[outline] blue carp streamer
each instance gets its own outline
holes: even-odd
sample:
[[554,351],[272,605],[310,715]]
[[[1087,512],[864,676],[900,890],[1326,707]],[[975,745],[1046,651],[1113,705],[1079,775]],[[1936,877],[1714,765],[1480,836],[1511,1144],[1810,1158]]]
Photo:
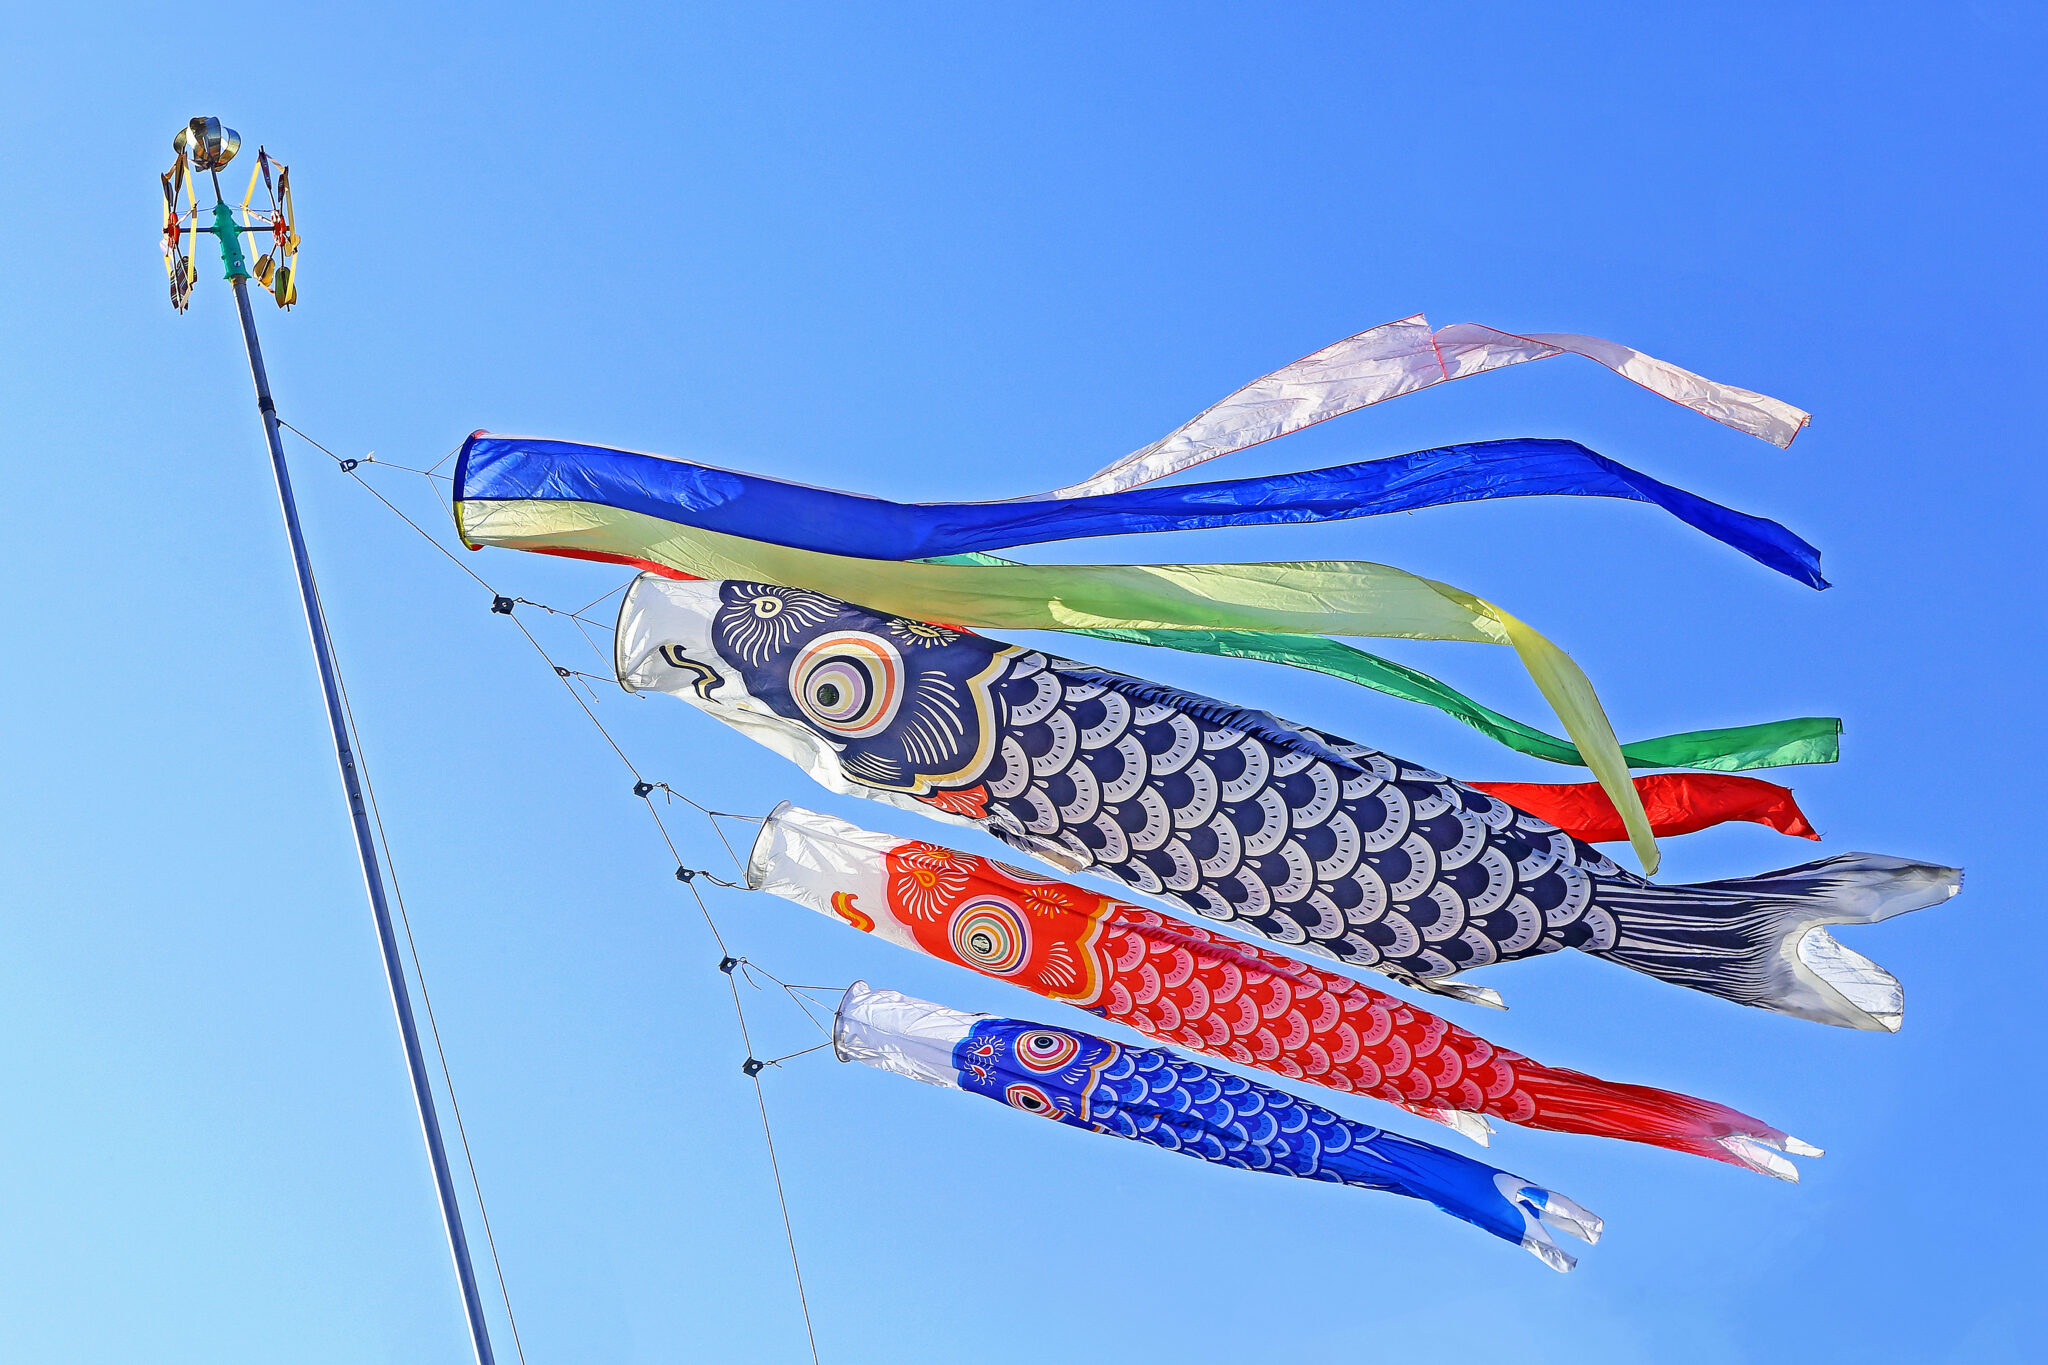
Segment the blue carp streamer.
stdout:
[[[1024,1020],[963,1014],[857,982],[842,1001],[835,1036],[841,1056],[974,1093],[1061,1124],[1134,1140],[1219,1165],[1359,1187],[1418,1199],[1526,1249],[1560,1272],[1576,1264],[1549,1234],[1560,1229],[1593,1243],[1601,1235],[1602,1220],[1560,1195],[1476,1160],[1356,1121],[1288,1093],[1159,1048],[1129,1047],[1094,1035]],[[922,1066],[904,1066],[903,1054],[922,1050]]]

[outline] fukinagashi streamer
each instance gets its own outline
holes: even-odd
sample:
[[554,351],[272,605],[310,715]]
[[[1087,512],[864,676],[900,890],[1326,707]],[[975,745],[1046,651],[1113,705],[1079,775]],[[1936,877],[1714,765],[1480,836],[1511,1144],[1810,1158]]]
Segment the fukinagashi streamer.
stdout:
[[1056,491],[1052,497],[1081,497],[1140,486],[1204,462],[1415,391],[1512,365],[1571,354],[1591,359],[1643,387],[1712,420],[1785,448],[1810,421],[1810,414],[1781,400],[1703,377],[1619,343],[1579,334],[1547,333],[1518,334],[1466,322],[1433,330],[1421,314],[1368,329],[1324,348],[1236,390],[1166,436],[1111,463],[1090,478]]
[[1093,495],[976,502],[904,502],[800,484],[669,456],[559,440],[478,432],[466,441],[457,459],[453,491],[456,518],[473,545],[493,538],[510,511],[522,510],[525,548],[549,517],[571,529],[591,520],[619,520],[624,514],[822,553],[869,559],[925,559],[1082,538],[1224,527],[1329,522],[1470,502],[1533,496],[1599,497],[1648,503],[1774,570],[1821,589],[1820,551],[1778,523],[1727,508],[1647,476],[1569,439],[1515,438],[1452,445],[1329,468],[1187,485],[1137,488]]

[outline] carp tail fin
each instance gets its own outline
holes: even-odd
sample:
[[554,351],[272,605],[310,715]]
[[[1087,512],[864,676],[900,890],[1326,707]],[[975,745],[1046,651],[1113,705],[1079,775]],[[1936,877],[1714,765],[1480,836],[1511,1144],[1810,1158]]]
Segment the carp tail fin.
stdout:
[[1826,930],[1829,925],[1871,923],[1946,901],[1961,889],[1962,871],[1878,854],[1851,853],[1749,878],[1673,886],[1603,882],[1598,897],[1617,923],[1617,941],[1596,954],[1660,979],[1759,1008],[1842,1027],[1895,1032],[1903,1019],[1903,991],[1897,980],[1877,964],[1838,943]]
[[1519,1122],[1531,1128],[1617,1138],[1644,1143],[1741,1166],[1790,1182],[1798,1182],[1799,1172],[1788,1156],[1820,1157],[1822,1150],[1728,1106],[1657,1088],[1613,1082],[1574,1071],[1521,1061],[1516,1064],[1516,1087],[1534,1102],[1535,1115]]

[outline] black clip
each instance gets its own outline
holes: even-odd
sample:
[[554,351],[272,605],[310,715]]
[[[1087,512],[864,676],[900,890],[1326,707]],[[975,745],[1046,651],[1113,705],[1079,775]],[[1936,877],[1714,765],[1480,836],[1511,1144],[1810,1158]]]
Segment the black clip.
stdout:
[[675,877],[679,882],[690,883],[698,873],[694,870],[679,866],[676,870]]
[[342,473],[351,473],[360,466],[361,461],[354,458],[346,458],[339,461],[339,468]]
[[633,795],[638,798],[646,798],[656,789],[654,784],[644,781],[635,781],[632,790]]
[[741,964],[742,959],[727,955],[722,958],[717,966],[719,970],[729,975]]
[[509,615],[513,614],[515,603],[514,599],[501,595],[496,595],[493,599],[491,610],[495,614]]
[[743,1073],[749,1077],[757,1077],[765,1068],[768,1064],[750,1057],[742,1065]]
[[558,677],[566,679],[572,676],[571,670],[556,664],[554,670]]

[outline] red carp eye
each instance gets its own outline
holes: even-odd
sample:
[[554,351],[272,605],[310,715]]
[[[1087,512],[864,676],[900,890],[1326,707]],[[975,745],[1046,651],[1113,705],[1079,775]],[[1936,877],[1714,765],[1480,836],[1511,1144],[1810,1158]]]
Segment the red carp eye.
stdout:
[[1059,1117],[1058,1106],[1046,1092],[1033,1085],[1018,1083],[1006,1087],[1005,1099],[1012,1106],[1028,1112],[1050,1117]]
[[869,633],[846,631],[824,635],[802,649],[791,668],[789,691],[810,721],[834,736],[853,739],[869,737],[887,728],[895,718],[904,690],[903,660],[895,646]]
[[1080,1051],[1080,1041],[1072,1035],[1048,1030],[1035,1030],[1021,1035],[1016,1042],[1016,1053],[1019,1063],[1028,1069],[1041,1072],[1055,1071],[1072,1061]]
[[948,929],[949,942],[964,965],[992,974],[1008,975],[1022,967],[1029,952],[1029,934],[1020,912],[1008,902],[990,896],[968,901],[955,910]]

